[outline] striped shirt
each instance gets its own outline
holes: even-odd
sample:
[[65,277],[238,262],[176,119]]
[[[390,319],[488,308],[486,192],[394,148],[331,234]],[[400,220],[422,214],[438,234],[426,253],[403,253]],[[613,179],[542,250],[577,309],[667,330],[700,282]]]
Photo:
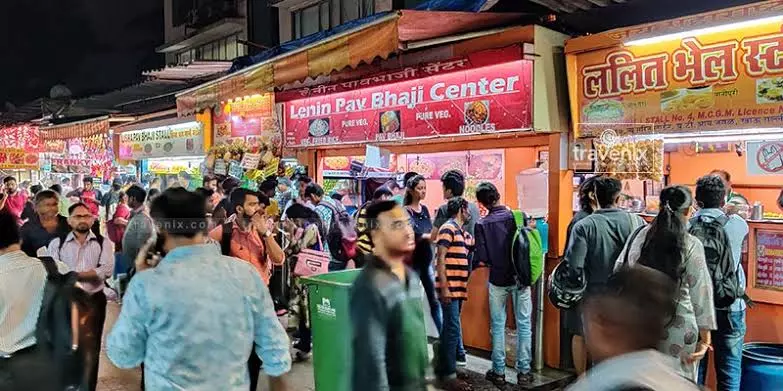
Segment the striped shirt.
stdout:
[[[45,268],[38,259],[29,257],[23,251],[13,251],[0,256],[0,356],[14,353],[20,350],[31,346],[36,343],[34,332],[39,314],[44,291],[47,274]],[[57,262],[58,269],[63,273],[67,272],[67,265]]]
[[[445,260],[446,272],[447,279],[446,283],[453,299],[467,299],[467,287],[469,272],[469,263],[468,259],[469,251],[468,247],[473,245],[474,239],[469,233],[465,232],[459,224],[451,218],[440,227],[437,242],[437,246],[447,248]],[[436,288],[443,288],[443,282],[436,276]]]
[[[103,280],[111,277],[114,269],[114,244],[107,238],[103,239],[102,246],[93,232],[89,230],[87,239],[82,245],[76,240],[73,231],[66,236],[64,245],[60,248],[60,238],[56,238],[51,241],[48,248],[49,255],[54,259],[63,262],[72,270],[76,272],[87,272],[95,270],[98,276]],[[104,283],[81,282],[79,283],[84,291],[92,294],[104,290]]]
[[372,254],[373,245],[369,235],[369,227],[367,223],[367,208],[370,204],[366,202],[359,210],[357,214],[356,224],[356,228],[358,236],[357,241],[357,249],[363,254],[367,255]]

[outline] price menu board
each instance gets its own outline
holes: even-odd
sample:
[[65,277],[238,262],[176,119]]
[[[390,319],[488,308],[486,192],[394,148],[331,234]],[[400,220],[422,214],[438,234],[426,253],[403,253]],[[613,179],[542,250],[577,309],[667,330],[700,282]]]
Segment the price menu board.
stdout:
[[783,231],[779,231],[759,229],[755,231],[756,233],[756,287],[764,289],[773,289],[783,291]]

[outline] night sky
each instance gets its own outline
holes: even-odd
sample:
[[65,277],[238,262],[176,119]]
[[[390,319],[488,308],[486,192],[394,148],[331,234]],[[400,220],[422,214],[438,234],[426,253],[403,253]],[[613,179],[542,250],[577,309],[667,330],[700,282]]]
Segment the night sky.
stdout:
[[163,0],[0,0],[0,111],[4,102],[11,102],[18,105],[39,97],[48,96],[49,89],[56,84],[64,84],[70,88],[76,97],[123,87],[138,81],[142,71],[163,67],[163,57],[155,52],[155,48],[163,43]]

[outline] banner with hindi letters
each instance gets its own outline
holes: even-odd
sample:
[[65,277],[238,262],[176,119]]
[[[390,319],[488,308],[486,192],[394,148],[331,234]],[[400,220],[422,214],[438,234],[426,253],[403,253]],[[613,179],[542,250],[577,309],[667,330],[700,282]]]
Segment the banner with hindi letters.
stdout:
[[608,128],[623,134],[677,133],[701,131],[783,127],[783,24],[779,20],[731,30],[630,46],[617,46],[568,54],[570,68],[578,73],[569,75],[575,129],[577,137],[595,137]]
[[350,143],[387,142],[464,134],[478,134],[532,129],[532,60],[521,60],[521,49],[517,46],[486,54],[481,58],[462,58],[439,63],[429,63],[416,68],[407,68],[362,79],[279,93],[276,99],[283,102],[285,143],[286,147],[302,147]]

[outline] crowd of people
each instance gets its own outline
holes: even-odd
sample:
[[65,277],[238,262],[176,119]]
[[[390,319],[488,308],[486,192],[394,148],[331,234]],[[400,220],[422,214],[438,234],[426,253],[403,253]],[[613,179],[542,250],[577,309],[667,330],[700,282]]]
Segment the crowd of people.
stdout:
[[[21,190],[12,176],[4,179],[5,194],[0,203],[0,297],[6,316],[0,319],[0,367],[11,375],[0,378],[0,390],[62,390],[61,376],[30,376],[31,368],[41,373],[61,371],[56,355],[35,340],[44,325],[35,321],[54,304],[45,298],[57,280],[74,282],[68,293],[72,351],[80,363],[76,389],[95,390],[108,299],[122,303],[119,319],[106,338],[108,358],[119,368],[143,367],[142,389],[256,390],[261,369],[270,376],[272,390],[287,390],[285,376],[293,362],[310,359],[312,332],[306,288],[296,265],[306,259],[324,260],[323,272],[362,268],[351,290],[353,390],[426,390],[431,369],[438,387],[447,391],[472,389],[463,370],[468,361],[462,339],[461,310],[469,295],[467,282],[473,269],[488,266],[493,366],[484,377],[500,388],[506,386],[506,303],[510,296],[517,329],[516,384],[532,384],[531,287],[522,284],[512,261],[514,242],[529,223],[519,223],[493,183],[480,183],[473,194],[465,195],[466,177],[459,171],[447,171],[441,179],[444,202],[433,215],[425,204],[427,180],[414,172],[382,186],[352,215],[311,178],[300,174],[292,178],[270,177],[255,190],[243,189],[235,178],[205,177],[201,187],[189,190],[193,182],[161,190],[134,183],[114,183],[106,195],[94,188],[91,177],[63,197],[65,183]],[[621,181],[603,175],[587,179],[579,188],[581,210],[569,225],[565,258],[551,279],[550,298],[566,312],[575,369],[582,375],[573,390],[635,389],[688,390],[705,381],[707,352],[713,349],[719,390],[738,390],[746,303],[741,257],[748,225],[728,203],[730,176],[717,171],[698,180],[694,197],[688,187],[670,186],[660,193],[660,211],[651,223],[618,208]],[[425,316],[430,317],[438,333],[433,363],[422,340],[426,340]],[[727,268],[731,275],[716,282],[714,265]],[[36,257],[51,259],[57,270],[49,270]],[[290,341],[288,323],[296,325]],[[53,273],[71,279],[51,279]],[[646,370],[657,376],[638,376]]]

